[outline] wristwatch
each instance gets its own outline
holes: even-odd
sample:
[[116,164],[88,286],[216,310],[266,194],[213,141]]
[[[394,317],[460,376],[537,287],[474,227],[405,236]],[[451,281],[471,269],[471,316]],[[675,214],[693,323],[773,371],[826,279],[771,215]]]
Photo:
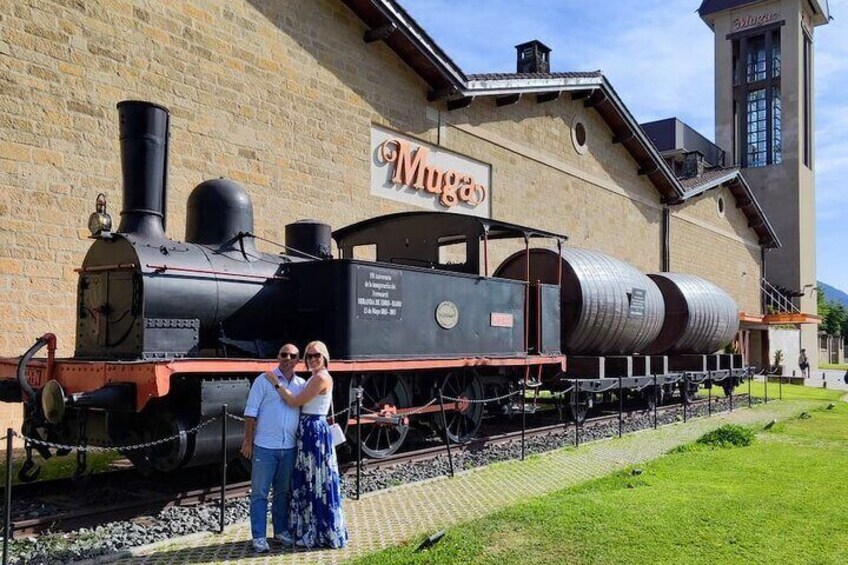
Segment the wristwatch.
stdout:
[[283,387],[281,382],[277,382],[274,386],[275,389],[277,390]]

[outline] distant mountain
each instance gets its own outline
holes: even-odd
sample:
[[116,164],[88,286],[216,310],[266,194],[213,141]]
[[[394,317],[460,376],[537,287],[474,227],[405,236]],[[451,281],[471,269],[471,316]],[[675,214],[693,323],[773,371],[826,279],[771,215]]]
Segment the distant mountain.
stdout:
[[825,297],[830,301],[836,301],[842,303],[848,309],[848,293],[845,292],[820,281],[818,283],[822,288],[824,292]]

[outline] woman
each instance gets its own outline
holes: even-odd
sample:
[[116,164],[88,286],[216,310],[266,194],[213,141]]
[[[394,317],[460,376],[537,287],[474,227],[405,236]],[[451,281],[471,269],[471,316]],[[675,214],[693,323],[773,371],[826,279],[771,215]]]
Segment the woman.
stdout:
[[[338,466],[330,428],[325,420],[331,405],[333,381],[328,369],[329,351],[322,341],[313,341],[306,346],[304,357],[307,366],[312,374],[299,394],[292,394],[285,386],[276,389],[287,404],[301,408],[297,439],[297,451],[291,482],[292,489],[289,516],[289,526],[296,546],[310,548],[325,547],[340,548],[346,545],[348,538],[343,510]],[[272,372],[266,374],[266,378],[276,387],[278,377]]]

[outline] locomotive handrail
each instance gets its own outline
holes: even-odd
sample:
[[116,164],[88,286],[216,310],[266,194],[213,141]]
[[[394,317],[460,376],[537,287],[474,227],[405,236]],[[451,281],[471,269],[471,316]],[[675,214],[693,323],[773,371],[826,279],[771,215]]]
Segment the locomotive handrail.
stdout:
[[47,375],[49,379],[52,375],[56,345],[56,339],[55,335],[51,333],[47,333],[37,339],[35,343],[28,349],[20,359],[17,366],[17,380],[22,390],[31,398],[35,396],[35,391],[26,378],[26,369],[29,362],[36,353],[48,344]]
[[78,273],[91,272],[98,272],[118,270],[133,270],[138,266],[134,263],[125,263],[121,264],[104,265],[85,267],[75,268],[74,271]]
[[198,269],[182,267],[177,267],[165,265],[159,265],[147,264],[146,267],[153,270],[158,273],[164,273],[168,271],[186,272],[200,274],[208,274],[259,279],[266,280],[289,280],[289,277],[278,275],[273,275],[269,276],[246,273],[241,273],[222,271],[207,269]]

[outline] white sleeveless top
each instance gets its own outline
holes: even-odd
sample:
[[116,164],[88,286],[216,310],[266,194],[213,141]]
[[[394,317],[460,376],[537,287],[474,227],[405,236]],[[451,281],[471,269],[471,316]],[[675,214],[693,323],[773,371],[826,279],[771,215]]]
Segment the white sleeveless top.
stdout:
[[312,415],[327,416],[331,405],[332,397],[332,388],[330,391],[317,395],[306,403],[301,408],[301,414],[306,415]]

